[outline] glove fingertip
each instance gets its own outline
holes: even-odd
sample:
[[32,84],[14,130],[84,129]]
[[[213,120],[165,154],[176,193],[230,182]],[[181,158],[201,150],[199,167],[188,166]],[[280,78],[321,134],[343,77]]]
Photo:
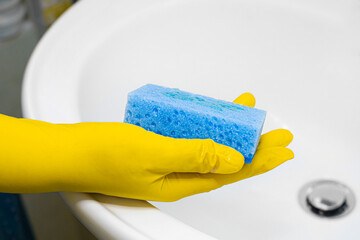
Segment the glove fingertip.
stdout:
[[212,171],[210,172],[214,173],[223,174],[228,174],[235,173],[241,170],[245,162],[244,157],[241,153],[230,147],[224,145],[218,144],[216,144],[216,151],[218,155],[218,160],[216,165]]
[[294,158],[295,157],[294,153],[291,149],[287,148],[284,148],[284,153],[285,151],[284,155],[285,159],[290,160]]
[[289,145],[292,141],[293,139],[293,135],[289,130],[285,129],[276,129],[262,135],[257,149],[259,150],[261,149],[273,147],[285,147]]
[[282,133],[284,136],[285,137],[291,142],[293,139],[294,135],[287,129],[280,129],[278,130],[282,131]]
[[289,130],[285,129],[278,129],[274,131],[277,131],[279,139],[280,137],[281,139],[282,140],[278,142],[282,142],[282,144],[281,145],[285,147],[291,143],[294,137],[294,136]]
[[232,102],[235,103],[250,107],[254,107],[256,102],[255,97],[250,93],[244,93],[242,94]]
[[282,162],[284,162],[290,160],[294,158],[294,153],[291,149],[283,147],[277,147],[279,148],[269,149],[271,152],[272,150],[276,157],[275,157],[277,161]]

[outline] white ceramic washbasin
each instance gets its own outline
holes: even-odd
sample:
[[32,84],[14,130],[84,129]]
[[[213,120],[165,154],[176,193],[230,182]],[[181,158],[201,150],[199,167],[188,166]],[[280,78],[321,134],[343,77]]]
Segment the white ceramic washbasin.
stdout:
[[264,132],[279,127],[290,128],[295,137],[291,147],[295,153],[295,159],[266,174],[242,181],[211,192],[190,197],[171,203],[148,202],[81,193],[63,193],[64,198],[77,216],[100,239],[355,239],[360,239],[360,211],[357,206],[346,216],[334,219],[320,218],[303,210],[300,206],[298,194],[302,186],[311,181],[321,179],[332,179],[347,185],[359,200],[360,186],[360,166],[357,136],[360,132],[360,109],[356,106],[360,99],[360,6],[357,1],[349,0],[170,0],[82,0],[66,13],[47,33],[36,48],[26,71],[23,93],[23,109],[26,117],[57,123],[72,123],[86,121],[123,121],[127,93],[147,83],[154,83],[231,101],[243,92],[252,92],[257,98],[257,107],[268,111]]

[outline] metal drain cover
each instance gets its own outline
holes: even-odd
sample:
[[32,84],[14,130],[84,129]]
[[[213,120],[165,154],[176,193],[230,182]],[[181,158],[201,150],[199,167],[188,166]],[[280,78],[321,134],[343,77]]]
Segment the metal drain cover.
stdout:
[[330,218],[343,216],[351,212],[355,205],[355,197],[351,190],[345,185],[335,181],[329,180],[317,180],[319,181],[314,181],[307,184],[301,189],[299,196],[300,204],[306,211],[314,214],[321,217],[326,217]]

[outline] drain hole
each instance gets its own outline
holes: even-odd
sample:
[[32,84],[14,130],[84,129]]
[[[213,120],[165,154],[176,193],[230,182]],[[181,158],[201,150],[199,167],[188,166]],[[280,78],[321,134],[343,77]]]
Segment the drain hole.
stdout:
[[344,213],[348,207],[346,200],[342,205],[339,206],[339,207],[332,210],[327,210],[321,209],[313,205],[312,204],[309,199],[308,197],[306,200],[307,205],[314,214],[327,217],[333,217],[338,216]]
[[319,181],[314,181],[307,184],[300,190],[299,197],[300,203],[304,210],[313,214],[320,217],[332,218],[344,216],[351,212],[355,205],[355,196],[349,188],[343,184],[335,181],[329,180],[317,180]]

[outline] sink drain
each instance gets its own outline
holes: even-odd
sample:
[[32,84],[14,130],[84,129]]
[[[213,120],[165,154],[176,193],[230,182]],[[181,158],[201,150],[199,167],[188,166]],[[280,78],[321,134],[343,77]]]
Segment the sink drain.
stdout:
[[355,205],[355,197],[351,190],[345,185],[335,181],[329,180],[317,180],[319,181],[314,181],[307,184],[300,190],[299,198],[301,206],[308,212],[310,212],[315,215],[322,217],[332,218],[344,216],[351,212]]

